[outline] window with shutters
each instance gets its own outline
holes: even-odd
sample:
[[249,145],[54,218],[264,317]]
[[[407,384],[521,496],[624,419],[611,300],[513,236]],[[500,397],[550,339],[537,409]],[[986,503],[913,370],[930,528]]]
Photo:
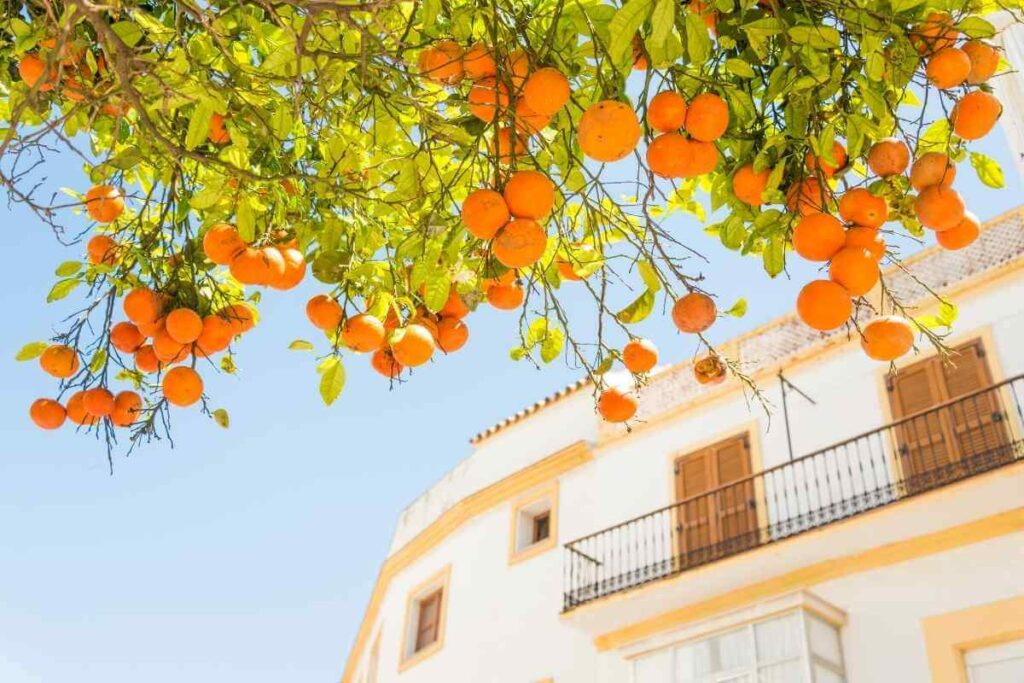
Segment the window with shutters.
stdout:
[[677,505],[677,553],[683,564],[704,562],[717,555],[734,552],[745,545],[751,547],[757,544],[758,531],[756,502],[750,454],[749,434],[742,434],[725,440],[679,458],[675,462],[674,468]]
[[408,600],[402,652],[402,670],[433,654],[443,646],[444,631],[448,599],[449,601],[448,587],[450,567],[446,568],[419,586],[411,592]]
[[[900,370],[886,380],[893,416],[898,422],[895,432],[899,465],[909,490],[923,490],[960,478],[966,469],[987,468],[1010,456],[1006,447],[1009,443],[1004,410],[998,393],[983,390],[993,384],[985,349],[980,339],[955,348],[947,364],[938,357],[924,360]],[[956,400],[953,404],[943,407],[946,403]]]
[[557,543],[557,512],[558,490],[557,481],[548,486],[533,492],[512,505],[511,534],[509,552],[509,563],[514,564],[532,557],[556,547]]

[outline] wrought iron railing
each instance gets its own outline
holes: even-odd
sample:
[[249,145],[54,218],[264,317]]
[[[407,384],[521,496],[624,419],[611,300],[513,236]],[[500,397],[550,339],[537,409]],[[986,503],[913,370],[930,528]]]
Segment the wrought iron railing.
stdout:
[[830,446],[566,544],[564,568],[564,612],[601,597],[626,590],[771,543],[1024,459],[1022,396],[1024,392],[1023,374]]

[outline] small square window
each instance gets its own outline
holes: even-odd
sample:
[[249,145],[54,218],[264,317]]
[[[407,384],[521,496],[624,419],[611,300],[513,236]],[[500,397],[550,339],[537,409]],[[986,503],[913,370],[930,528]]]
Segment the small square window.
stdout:
[[447,609],[449,568],[445,568],[442,572],[416,587],[409,595],[406,617],[400,671],[440,650],[443,645],[445,621]]
[[557,499],[558,493],[557,482],[543,490],[537,491],[513,506],[510,545],[510,563],[515,563],[541,553],[557,545]]

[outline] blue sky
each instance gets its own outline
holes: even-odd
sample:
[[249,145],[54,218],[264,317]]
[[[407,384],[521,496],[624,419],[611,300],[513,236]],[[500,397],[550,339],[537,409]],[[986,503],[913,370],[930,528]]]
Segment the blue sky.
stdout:
[[[81,255],[82,247],[60,247],[47,229],[21,207],[0,206],[6,258],[0,272],[0,307],[5,322],[0,340],[0,655],[0,679],[6,683],[65,681],[116,683],[334,681],[339,676],[400,509],[471,451],[468,437],[580,376],[559,361],[541,372],[507,358],[516,338],[515,315],[484,309],[470,316],[471,342],[461,353],[427,365],[396,390],[369,369],[365,358],[347,357],[348,386],[333,408],[320,404],[311,355],[285,349],[292,339],[315,337],[302,312],[306,298],[322,289],[312,279],[296,291],[266,295],[260,326],[238,345],[239,376],[205,376],[212,406],[230,410],[232,427],[224,431],[192,409],[174,411],[175,449],[156,443],[117,461],[110,477],[102,444],[68,428],[50,434],[32,427],[26,412],[33,398],[52,395],[55,385],[33,364],[12,360],[23,343],[44,338],[71,305],[44,304],[56,264]],[[797,290],[814,270],[791,262],[791,278],[767,279],[757,262],[725,252],[690,218],[674,217],[670,228],[712,260],[700,269],[724,306],[744,295],[751,309],[743,320],[724,319],[712,331],[720,341],[790,310]],[[980,218],[989,218],[1019,203],[1021,185],[1000,129],[976,147],[999,160],[1007,172],[1007,190],[982,188],[967,163],[961,166],[956,184]],[[695,346],[657,313],[638,330],[657,341],[664,363],[692,356]],[[84,186],[85,178],[69,158],[50,163],[47,187]],[[583,297],[573,297],[571,307],[582,311]]]

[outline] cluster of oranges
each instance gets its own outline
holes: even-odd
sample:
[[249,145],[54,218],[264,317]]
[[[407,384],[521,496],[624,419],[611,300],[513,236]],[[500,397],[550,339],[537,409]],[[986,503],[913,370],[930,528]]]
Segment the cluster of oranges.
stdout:
[[454,353],[466,345],[470,330],[463,320],[470,311],[453,286],[445,304],[435,316],[422,307],[403,325],[392,309],[384,321],[369,313],[361,313],[348,317],[337,300],[326,294],[316,295],[307,302],[306,313],[311,324],[329,334],[336,334],[341,344],[356,353],[371,353],[371,367],[385,377],[395,378],[407,367],[415,367],[427,363],[438,349],[445,353]]
[[[126,427],[136,423],[144,406],[141,397],[134,391],[122,391],[115,395],[104,387],[94,387],[72,393],[65,405],[54,399],[40,397],[31,404],[29,412],[31,420],[40,428],[51,430],[59,428],[69,419],[75,424],[81,426],[92,426],[107,417],[114,426]],[[78,373],[81,365],[77,352],[70,346],[55,344],[46,348],[38,359],[44,372],[56,378],[67,379]]]
[[[727,103],[714,93],[704,93],[697,96],[688,104],[683,97],[674,91],[663,91],[651,99],[647,111],[647,120],[651,129],[659,133],[648,146],[646,156],[648,166],[653,173],[663,178],[690,178],[713,171],[718,164],[719,154],[714,142],[723,135],[729,125],[729,113]],[[679,129],[685,129],[686,137],[680,133]]]
[[305,256],[299,249],[296,241],[292,240],[260,247],[254,247],[244,241],[235,226],[225,223],[218,223],[208,228],[203,237],[203,250],[209,260],[215,264],[228,266],[231,275],[241,284],[268,286],[281,291],[295,288],[304,278],[307,267]]
[[[19,76],[28,87],[35,88],[40,92],[58,92],[66,100],[77,103],[96,99],[98,87],[108,79],[109,72],[104,55],[100,53],[95,56],[95,73],[90,67],[86,58],[86,50],[66,44],[58,51],[57,39],[47,38],[39,42],[39,50],[22,55],[17,65]],[[115,98],[106,98],[100,106],[99,111],[110,116],[122,116],[127,113],[130,105]]]
[[514,50],[505,57],[500,68],[493,49],[478,42],[465,49],[453,40],[442,40],[420,52],[418,62],[419,73],[425,78],[440,85],[455,86],[467,78],[472,82],[467,97],[468,107],[473,116],[488,124],[498,123],[491,145],[491,152],[503,162],[508,163],[526,152],[526,140],[545,128],[571,98],[570,82],[558,69],[550,66],[532,70],[528,55],[523,50]]

